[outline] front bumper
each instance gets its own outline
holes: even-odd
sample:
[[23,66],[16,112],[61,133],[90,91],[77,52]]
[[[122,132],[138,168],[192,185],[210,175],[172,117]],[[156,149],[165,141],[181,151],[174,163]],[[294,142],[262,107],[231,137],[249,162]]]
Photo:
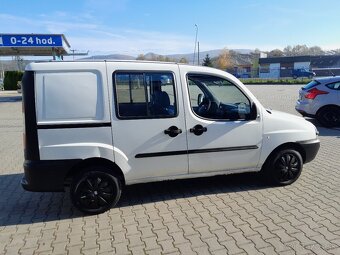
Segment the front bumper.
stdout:
[[24,165],[24,176],[21,181],[21,184],[24,189],[28,191],[35,191],[39,192],[52,191],[64,191],[64,184],[65,178],[70,170],[78,163],[82,160],[80,159],[73,159],[69,160],[25,160]]
[[307,163],[313,160],[316,156],[319,150],[320,146],[320,140],[318,139],[312,139],[314,140],[300,141],[298,142],[299,146],[300,144],[301,146],[305,152],[305,158],[304,163]]

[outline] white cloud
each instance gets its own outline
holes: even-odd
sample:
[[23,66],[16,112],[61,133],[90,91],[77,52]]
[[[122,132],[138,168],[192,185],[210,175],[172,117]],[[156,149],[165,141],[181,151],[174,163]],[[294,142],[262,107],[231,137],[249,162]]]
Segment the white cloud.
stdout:
[[[73,49],[90,50],[90,52],[95,52],[99,51],[108,52],[129,54],[136,55],[141,53],[154,52],[160,54],[185,53],[193,51],[194,45],[194,38],[175,34],[153,31],[147,31],[125,28],[115,28],[107,27],[93,21],[91,15],[85,15],[73,16],[57,12],[50,15],[39,14],[39,22],[36,22],[34,17],[31,19],[10,15],[0,14],[0,23],[6,27],[11,26],[11,33],[64,33]],[[29,24],[23,27],[22,24]]]
[[68,38],[73,48],[77,48],[89,50],[93,52],[101,51],[111,53],[118,53],[136,55],[141,53],[154,52],[160,54],[168,54],[184,52],[191,52],[193,47],[193,43],[189,38],[165,34],[139,31],[134,31],[136,32],[123,33],[123,36],[119,38],[95,37],[89,36],[72,36]]

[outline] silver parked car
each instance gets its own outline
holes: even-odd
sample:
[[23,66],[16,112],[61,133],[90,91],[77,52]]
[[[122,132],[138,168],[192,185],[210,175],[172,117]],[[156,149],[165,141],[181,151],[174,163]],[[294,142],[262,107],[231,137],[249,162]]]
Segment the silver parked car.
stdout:
[[297,101],[295,108],[298,112],[304,116],[316,118],[320,123],[322,125],[326,127],[331,127],[340,126],[340,75],[335,77],[317,78],[313,80],[300,89],[299,94],[299,98]]

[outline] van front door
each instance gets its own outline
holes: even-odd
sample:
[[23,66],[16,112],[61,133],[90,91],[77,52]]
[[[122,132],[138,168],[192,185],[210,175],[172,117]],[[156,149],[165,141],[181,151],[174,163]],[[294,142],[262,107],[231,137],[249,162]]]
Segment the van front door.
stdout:
[[189,173],[197,173],[226,171],[233,172],[249,171],[256,168],[259,160],[262,140],[262,123],[252,108],[252,102],[240,88],[232,82],[223,77],[213,75],[192,73],[183,66],[181,69],[182,80],[187,81],[187,90],[185,90],[186,106],[191,110],[187,111],[186,118],[188,129],[188,143]]
[[179,72],[175,65],[161,64],[157,71],[153,71],[155,66],[145,63],[135,63],[133,70],[131,72],[131,63],[119,63],[119,68],[117,68],[115,63],[107,63],[108,68],[108,72],[112,79],[112,96],[113,100],[112,107],[112,127],[115,161],[119,167],[123,170],[127,183],[135,183],[143,181],[149,181],[161,179],[167,177],[180,175],[188,173],[188,166],[186,132],[182,99],[182,92],[177,79]]

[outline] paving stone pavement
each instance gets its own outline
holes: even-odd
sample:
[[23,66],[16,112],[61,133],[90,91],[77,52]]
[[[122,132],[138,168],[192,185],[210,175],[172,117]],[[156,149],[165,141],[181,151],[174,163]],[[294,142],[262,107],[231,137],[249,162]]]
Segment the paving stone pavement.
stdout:
[[[17,94],[6,94],[2,92],[0,98],[0,254],[288,254],[340,254],[340,129],[329,129],[318,127],[320,132],[321,148],[315,160],[305,166],[302,174],[298,181],[292,185],[284,187],[269,187],[262,184],[254,174],[246,174],[136,185],[127,187],[118,206],[103,214],[92,216],[84,216],[72,207],[67,193],[34,193],[24,191],[20,185],[23,159],[21,101]],[[294,106],[299,86],[291,85],[253,85],[248,87],[266,107],[296,114]]]

